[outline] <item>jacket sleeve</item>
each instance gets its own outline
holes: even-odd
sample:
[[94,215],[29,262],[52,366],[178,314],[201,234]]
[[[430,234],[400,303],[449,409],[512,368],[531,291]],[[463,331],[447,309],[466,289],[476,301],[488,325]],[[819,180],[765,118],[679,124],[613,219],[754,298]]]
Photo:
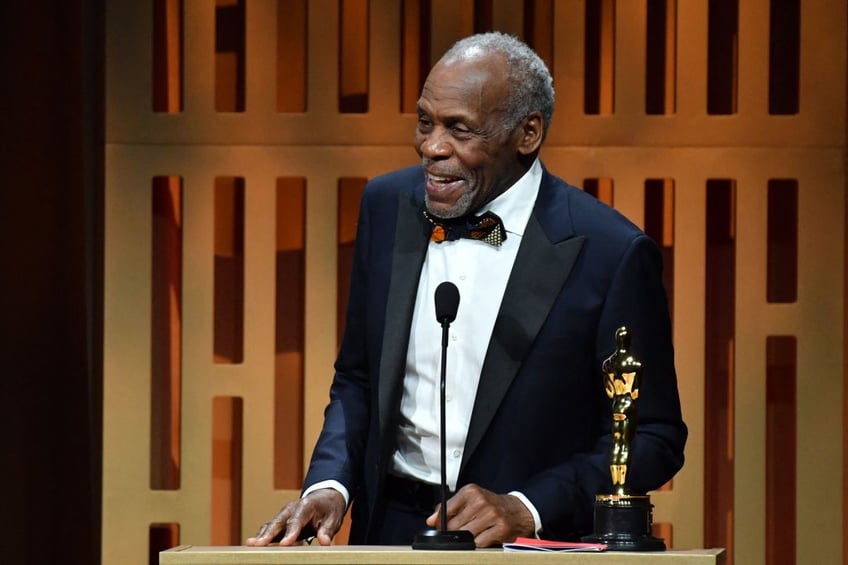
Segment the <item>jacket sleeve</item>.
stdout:
[[611,430],[611,404],[604,392],[600,369],[602,363],[615,349],[615,329],[627,326],[633,337],[631,350],[644,366],[639,397],[637,401],[638,423],[635,436],[631,444],[631,456],[626,483],[632,492],[643,493],[658,488],[671,479],[683,464],[687,429],[682,419],[678,392],[667,300],[661,277],[662,261],[656,245],[642,233],[633,238],[621,257],[603,301],[595,334],[595,357],[597,393],[605,398],[598,404],[605,407],[598,420],[604,431],[590,451],[579,453],[533,477],[521,490],[533,502],[541,516],[544,536],[564,539],[592,531],[592,512],[595,494],[612,492],[609,464],[612,443]]

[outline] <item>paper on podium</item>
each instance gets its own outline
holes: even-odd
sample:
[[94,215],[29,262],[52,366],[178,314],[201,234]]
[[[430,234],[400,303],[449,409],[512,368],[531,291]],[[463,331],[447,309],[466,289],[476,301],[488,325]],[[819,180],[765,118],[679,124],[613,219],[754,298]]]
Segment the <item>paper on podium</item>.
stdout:
[[597,552],[606,550],[607,546],[603,544],[591,543],[572,542],[554,541],[522,537],[518,537],[513,542],[503,544],[504,551],[530,551],[553,552]]

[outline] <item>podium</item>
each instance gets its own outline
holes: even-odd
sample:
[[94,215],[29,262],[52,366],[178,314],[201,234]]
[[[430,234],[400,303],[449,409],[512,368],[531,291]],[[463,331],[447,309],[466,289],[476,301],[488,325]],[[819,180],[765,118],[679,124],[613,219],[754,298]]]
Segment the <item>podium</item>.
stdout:
[[725,549],[675,550],[651,553],[625,552],[567,553],[525,552],[506,552],[501,549],[480,549],[473,551],[415,551],[407,546],[293,546],[289,547],[201,546],[183,545],[159,553],[159,565],[355,565],[360,564],[397,565],[480,565],[499,564],[546,565],[550,564],[575,565],[725,565]]

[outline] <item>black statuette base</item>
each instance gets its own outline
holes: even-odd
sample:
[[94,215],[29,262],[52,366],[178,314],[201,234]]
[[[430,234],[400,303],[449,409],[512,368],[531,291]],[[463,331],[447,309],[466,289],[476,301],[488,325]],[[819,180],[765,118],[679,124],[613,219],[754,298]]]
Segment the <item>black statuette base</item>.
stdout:
[[609,550],[616,551],[664,551],[666,548],[663,540],[655,537],[651,534],[652,512],[652,507],[649,496],[643,495],[597,495],[594,509],[594,534],[581,538],[585,542],[606,544]]
[[473,534],[469,531],[465,530],[451,531],[427,530],[416,534],[411,548],[418,550],[473,550],[476,548]]

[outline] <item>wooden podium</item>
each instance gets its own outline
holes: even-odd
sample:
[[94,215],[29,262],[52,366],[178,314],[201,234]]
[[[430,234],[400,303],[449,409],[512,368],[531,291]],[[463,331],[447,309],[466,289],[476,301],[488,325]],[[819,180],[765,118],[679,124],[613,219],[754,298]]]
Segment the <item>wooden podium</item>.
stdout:
[[486,549],[471,551],[417,551],[405,546],[294,546],[290,547],[204,546],[183,545],[159,553],[159,565],[338,565],[361,564],[404,565],[428,565],[432,564],[451,565],[523,564],[604,565],[649,565],[658,563],[662,565],[723,565],[725,561],[725,549],[678,550],[652,553],[607,552],[587,553],[506,552],[500,549]]

